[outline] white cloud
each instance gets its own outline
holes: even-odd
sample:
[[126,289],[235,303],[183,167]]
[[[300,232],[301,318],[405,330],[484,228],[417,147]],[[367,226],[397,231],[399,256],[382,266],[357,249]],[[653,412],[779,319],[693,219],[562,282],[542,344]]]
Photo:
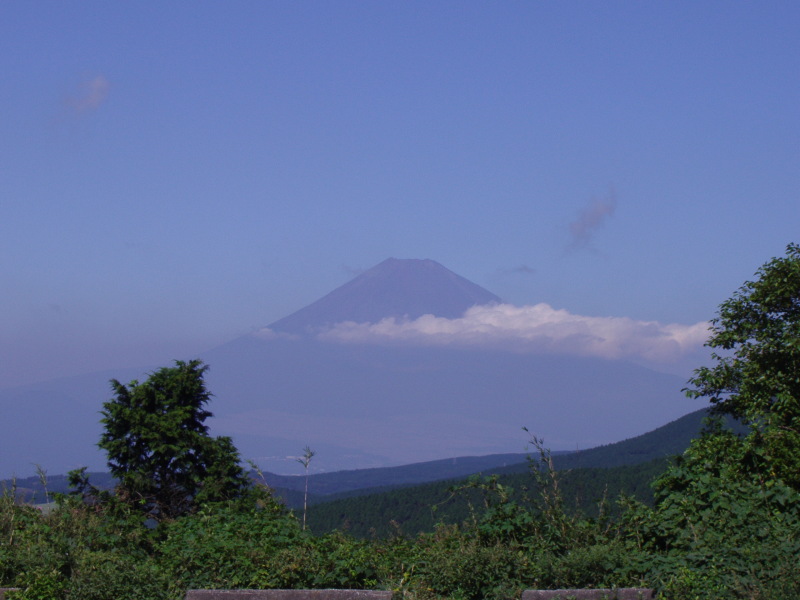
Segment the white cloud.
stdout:
[[423,345],[487,346],[526,352],[567,354],[602,357],[611,359],[628,358],[662,363],[671,362],[699,349],[707,339],[709,324],[703,321],[692,325],[664,324],[654,321],[638,321],[623,317],[592,317],[577,315],[541,303],[533,306],[517,306],[502,304],[472,307],[461,318],[450,319],[426,315],[414,320],[385,319],[377,323],[342,322],[318,334],[321,340],[351,343],[385,343],[398,342]]

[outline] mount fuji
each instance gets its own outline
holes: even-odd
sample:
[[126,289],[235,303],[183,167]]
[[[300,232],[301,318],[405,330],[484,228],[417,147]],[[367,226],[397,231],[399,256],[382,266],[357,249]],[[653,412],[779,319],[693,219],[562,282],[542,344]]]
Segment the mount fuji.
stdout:
[[375,323],[386,318],[406,318],[415,319],[427,314],[439,317],[454,318],[462,316],[466,310],[474,306],[501,302],[499,297],[431,260],[389,258],[313,303],[269,325],[270,330],[283,333],[308,334],[342,322]]
[[[318,300],[259,331],[200,354],[210,367],[206,379],[214,398],[209,407],[215,416],[209,421],[213,435],[230,435],[243,457],[274,473],[299,473],[296,458],[308,444],[316,453],[313,465],[318,471],[386,466],[461,456],[525,451],[527,439],[521,429],[524,425],[553,449],[583,449],[639,435],[702,407],[682,396],[683,379],[620,360],[512,351],[496,347],[342,342],[317,335],[342,322],[377,323],[385,319],[411,320],[426,316],[456,319],[473,306],[501,303],[499,297],[430,260],[388,259]],[[0,437],[0,476],[25,475],[38,463],[53,474],[77,467],[104,468],[104,460],[95,445],[100,436],[99,411],[110,396],[108,379],[127,381],[164,364],[144,369],[123,369],[0,391],[0,410],[5,432]]]

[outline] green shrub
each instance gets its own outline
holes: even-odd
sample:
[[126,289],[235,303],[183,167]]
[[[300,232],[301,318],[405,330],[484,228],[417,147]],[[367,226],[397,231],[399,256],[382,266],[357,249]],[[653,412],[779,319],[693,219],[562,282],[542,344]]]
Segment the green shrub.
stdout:
[[494,599],[506,598],[518,595],[531,578],[531,562],[532,554],[519,545],[496,542],[486,544],[472,531],[465,531],[455,526],[440,527],[435,534],[423,534],[418,538],[414,578],[411,588],[417,595],[445,597],[457,600]]
[[262,499],[258,502],[251,499],[222,504],[204,506],[195,514],[185,516],[163,526],[163,539],[157,549],[158,561],[163,571],[172,581],[172,587],[176,592],[191,588],[235,588],[258,587],[263,581],[260,574],[266,566],[272,564],[276,555],[289,546],[296,545],[304,536],[296,520],[271,498]]
[[43,567],[24,570],[14,582],[14,586],[20,589],[9,593],[5,596],[10,600],[63,600],[67,584],[66,578],[56,569],[48,569]]
[[118,553],[108,552],[85,552],[80,557],[68,585],[66,600],[142,600],[166,600],[171,597],[168,592],[168,582],[161,574],[151,559],[136,558]]

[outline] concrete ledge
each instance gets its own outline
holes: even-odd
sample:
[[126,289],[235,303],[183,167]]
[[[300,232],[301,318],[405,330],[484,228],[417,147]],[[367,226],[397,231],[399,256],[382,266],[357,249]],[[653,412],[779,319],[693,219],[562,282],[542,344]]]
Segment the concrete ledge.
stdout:
[[570,589],[548,590],[525,590],[522,595],[521,600],[650,600],[655,598],[653,590],[646,588],[616,588],[612,589]]
[[188,590],[184,600],[392,600],[392,591],[337,589],[270,589],[268,590]]

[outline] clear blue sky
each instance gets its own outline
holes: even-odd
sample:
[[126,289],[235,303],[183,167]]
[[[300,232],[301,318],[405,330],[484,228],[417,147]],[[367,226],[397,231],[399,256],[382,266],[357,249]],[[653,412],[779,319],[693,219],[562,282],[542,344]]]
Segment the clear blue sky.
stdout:
[[431,258],[515,304],[546,303],[579,314],[689,324],[712,317],[718,305],[763,263],[800,237],[800,6],[797,2],[79,2],[6,0],[0,4],[0,281],[0,387],[110,367],[166,364],[259,328],[309,303],[384,258]]

